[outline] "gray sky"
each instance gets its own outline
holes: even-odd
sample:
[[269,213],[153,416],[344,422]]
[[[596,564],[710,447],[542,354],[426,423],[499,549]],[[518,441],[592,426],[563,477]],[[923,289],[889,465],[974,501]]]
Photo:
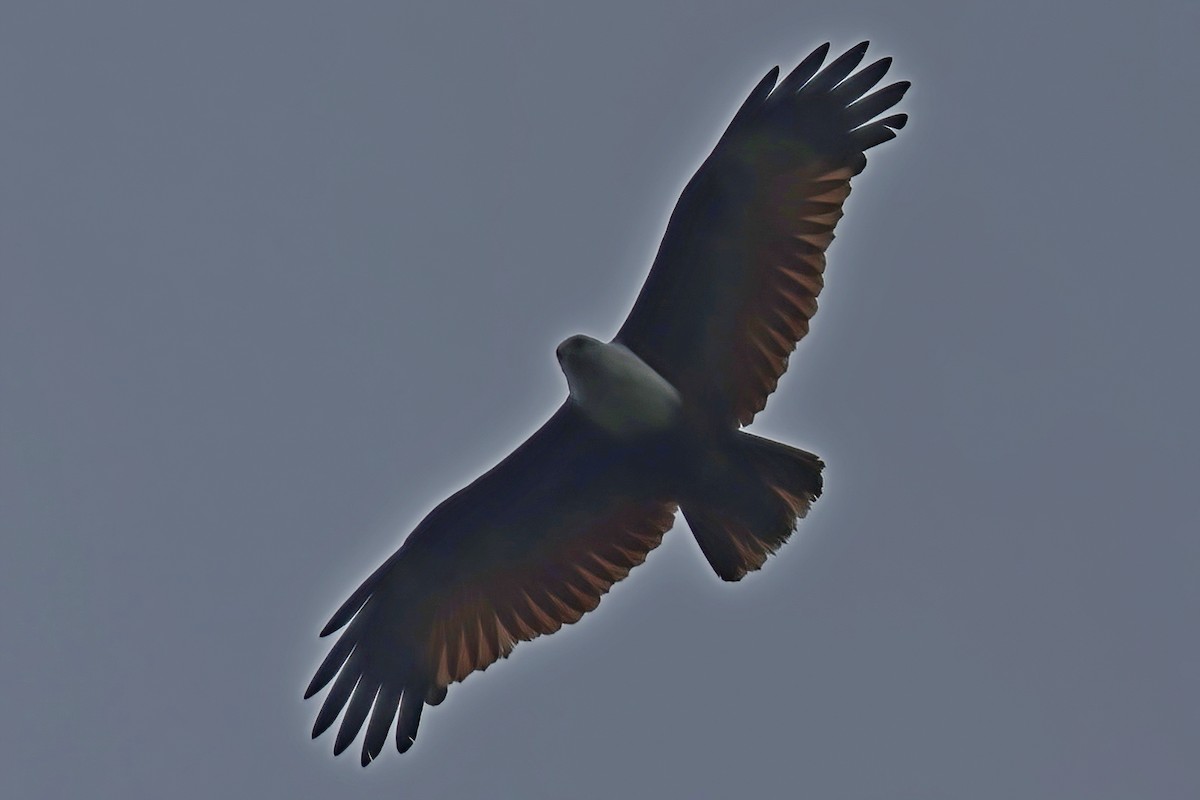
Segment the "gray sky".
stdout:
[[[1200,797],[1200,519],[1195,237],[1200,8],[1193,3],[1100,4],[877,2],[814,3],[495,5],[414,10],[404,3],[6,3],[0,13],[0,681],[0,797],[507,797],[1186,798]],[[865,37],[915,85],[902,107],[913,119],[898,141],[875,150],[832,246],[821,313],[756,430],[817,451],[828,463],[826,495],[782,554],[740,585],[721,584],[682,527],[582,623],[526,646],[427,711],[415,749],[364,769],[307,738],[317,705],[299,697],[325,646],[315,635],[339,601],[435,503],[501,457],[559,404],[566,390],[552,351],[569,332],[611,337],[641,283],[675,197],[747,92],[772,64],[789,67],[824,39],[844,48]]]

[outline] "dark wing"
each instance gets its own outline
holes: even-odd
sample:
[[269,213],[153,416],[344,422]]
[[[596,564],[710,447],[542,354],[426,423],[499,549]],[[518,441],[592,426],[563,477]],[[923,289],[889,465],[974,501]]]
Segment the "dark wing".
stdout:
[[673,523],[675,507],[649,476],[658,453],[648,444],[637,450],[614,442],[589,423],[568,403],[508,458],[430,513],[391,557],[340,607],[322,632],[322,637],[347,626],[318,670],[304,696],[310,697],[334,680],[312,730],[316,738],[346,709],[334,746],[335,755],[350,745],[369,716],[362,754],[364,767],[380,753],[397,714],[396,745],[402,753],[412,745],[424,704],[442,701],[448,685],[507,656],[518,642],[554,632],[597,607],[602,595],[646,558]]
[[744,103],[709,157],[687,185],[671,217],[652,270],[630,314],[616,337],[667,379],[694,405],[717,422],[749,423],[775,388],[799,339],[805,335],[823,284],[824,256],[850,190],[849,180],[866,166],[864,151],[892,138],[908,119],[902,114],[876,119],[900,100],[910,84],[902,81],[867,95],[889,69],[891,58],[881,59],[851,76],[868,47],[862,42],[818,72],[828,51],[828,43],[815,51],[776,87],[778,68],[766,75]]

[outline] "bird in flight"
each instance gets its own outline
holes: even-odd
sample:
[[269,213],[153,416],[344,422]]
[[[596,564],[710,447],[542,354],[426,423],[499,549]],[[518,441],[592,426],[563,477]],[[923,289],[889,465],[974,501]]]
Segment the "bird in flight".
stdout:
[[865,41],[824,66],[830,45],[821,45],[782,80],[775,67],[757,84],[680,196],[643,289],[611,342],[575,334],[556,348],[570,396],[545,424],[499,464],[436,507],[332,616],[320,636],[343,630],[306,689],[308,699],[333,682],[314,722],[314,739],[343,715],[334,743],[334,755],[346,750],[366,724],[360,762],[365,766],[380,755],[392,728],[400,753],[412,747],[424,706],[441,703],[450,685],[508,655],[516,645],[579,620],[660,543],[679,509],[717,576],[736,582],[782,546],[822,491],[822,461],[814,454],[741,431],[764,408],[815,311],[829,247],[853,178],[866,167],[865,151],[895,137],[907,115],[881,116],[900,101],[910,84],[902,81],[874,91],[892,64],[885,57],[856,72],[868,49]]

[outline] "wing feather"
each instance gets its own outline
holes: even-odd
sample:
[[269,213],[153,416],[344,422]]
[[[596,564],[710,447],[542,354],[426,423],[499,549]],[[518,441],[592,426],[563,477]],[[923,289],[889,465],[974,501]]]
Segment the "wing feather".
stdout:
[[364,766],[378,756],[394,718],[398,750],[405,751],[413,744],[423,704],[442,701],[448,686],[510,654],[517,643],[555,632],[595,609],[606,592],[647,557],[673,523],[675,508],[640,467],[655,455],[608,439],[567,405],[504,462],[434,510],[390,559],[365,582],[335,614],[325,632],[345,626],[308,687],[306,698],[333,684],[317,716],[313,737],[327,730],[344,710],[334,747],[336,754],[346,749],[366,724],[361,760]]
[[710,156],[683,191],[644,287],[616,338],[671,382],[688,402],[715,422],[748,424],[774,391],[797,341],[807,333],[823,283],[825,256],[850,191],[850,180],[866,166],[864,151],[893,137],[908,119],[902,114],[875,119],[899,102],[910,85],[903,81],[872,92],[891,67],[891,58],[881,58],[855,73],[868,48],[864,41],[822,68],[829,46],[819,47],[773,89],[774,69],[751,93]]

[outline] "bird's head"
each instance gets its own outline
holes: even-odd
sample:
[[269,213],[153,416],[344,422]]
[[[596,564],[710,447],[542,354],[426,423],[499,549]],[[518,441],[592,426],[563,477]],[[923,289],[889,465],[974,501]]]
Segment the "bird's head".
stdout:
[[556,349],[556,355],[560,364],[566,371],[566,365],[570,362],[577,363],[580,357],[590,352],[594,352],[594,348],[603,344],[594,338],[584,335],[573,335],[560,343]]
[[588,376],[595,376],[598,361],[605,345],[594,338],[584,335],[574,335],[561,342],[556,349],[557,359],[566,379],[571,396],[577,401],[590,394],[586,387],[591,382]]

